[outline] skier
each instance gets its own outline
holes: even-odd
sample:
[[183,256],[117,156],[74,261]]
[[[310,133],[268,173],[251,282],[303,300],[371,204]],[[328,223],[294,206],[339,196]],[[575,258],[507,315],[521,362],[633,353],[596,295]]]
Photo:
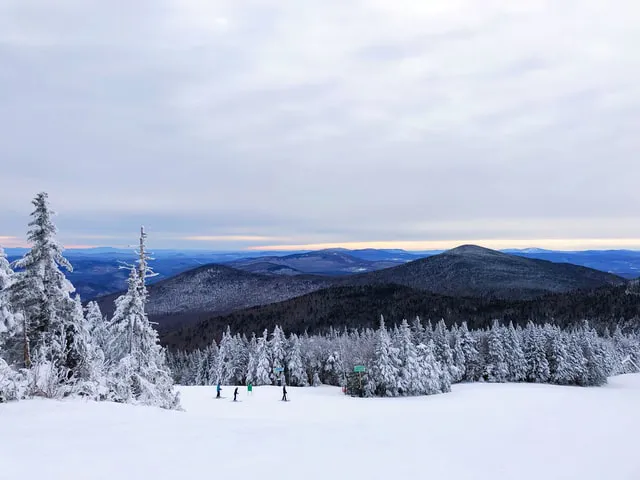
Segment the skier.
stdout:
[[234,402],[237,401],[238,389],[238,387],[236,387],[234,391],[234,396],[233,400]]
[[252,395],[252,384],[253,383],[249,382],[248,381],[247,388],[248,395]]
[[222,398],[221,397],[221,386],[219,381],[216,388],[217,394],[216,399]]
[[283,385],[283,394],[282,401],[287,401],[287,394],[286,385]]

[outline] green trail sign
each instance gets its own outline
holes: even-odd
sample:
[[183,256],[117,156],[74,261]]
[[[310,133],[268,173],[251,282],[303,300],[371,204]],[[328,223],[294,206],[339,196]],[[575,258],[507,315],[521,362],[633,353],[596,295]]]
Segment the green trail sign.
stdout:
[[366,371],[366,370],[365,366],[361,365],[354,366],[354,370],[353,368],[354,373],[362,373]]

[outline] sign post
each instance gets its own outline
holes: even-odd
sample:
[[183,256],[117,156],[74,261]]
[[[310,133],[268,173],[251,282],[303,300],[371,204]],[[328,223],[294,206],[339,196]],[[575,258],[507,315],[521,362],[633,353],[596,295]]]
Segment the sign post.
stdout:
[[359,379],[361,395],[362,395],[362,373],[365,372],[366,372],[366,367],[362,365],[356,365],[353,370],[354,372],[359,374]]
[[284,372],[284,368],[282,367],[274,367],[274,369],[273,370],[275,374],[280,374],[280,378],[282,383],[284,383],[283,372]]

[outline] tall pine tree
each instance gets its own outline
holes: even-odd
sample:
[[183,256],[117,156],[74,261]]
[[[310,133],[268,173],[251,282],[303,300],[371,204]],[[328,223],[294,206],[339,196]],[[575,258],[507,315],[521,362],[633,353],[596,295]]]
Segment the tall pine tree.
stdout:
[[141,238],[140,258],[138,268],[131,268],[127,292],[116,300],[116,310],[110,324],[112,341],[110,354],[115,370],[111,386],[114,400],[124,402],[137,402],[142,404],[159,406],[163,408],[179,408],[178,396],[174,391],[172,378],[166,363],[165,351],[159,344],[158,333],[152,328],[145,311],[147,297],[145,284],[145,278],[150,270],[146,262],[145,235],[142,229]]

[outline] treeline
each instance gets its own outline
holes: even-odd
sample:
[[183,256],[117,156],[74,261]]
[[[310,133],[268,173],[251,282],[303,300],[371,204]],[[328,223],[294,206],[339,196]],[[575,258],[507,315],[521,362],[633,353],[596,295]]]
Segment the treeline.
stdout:
[[145,312],[147,297],[145,279],[153,274],[148,262],[145,244],[146,234],[141,230],[139,257],[136,265],[131,265],[127,293],[118,298],[114,315],[107,322],[94,302],[83,308],[79,295],[73,295],[75,289],[60,269],[72,270],[72,265],[63,257],[63,249],[56,240],[56,231],[46,193],[39,193],[33,201],[34,208],[27,237],[32,246],[23,258],[10,265],[0,248],[0,402],[36,396],[55,398],[77,395],[92,399],[160,406],[164,408],[179,408],[179,402],[166,362],[165,351],[159,344],[157,333],[150,325]]
[[[528,382],[583,386],[596,386],[605,384],[608,376],[638,371],[640,360],[640,335],[624,333],[618,327],[612,335],[607,330],[601,336],[586,322],[566,330],[552,324],[536,325],[530,322],[525,326],[503,325],[496,321],[489,329],[469,330],[466,323],[448,328],[443,320],[434,325],[416,318],[410,325],[406,320],[389,330],[382,320],[378,329],[331,330],[327,335],[286,335],[280,327],[275,327],[270,335],[266,329],[261,337],[232,334],[228,328],[221,341],[189,353],[183,351],[169,352],[168,362],[177,383],[187,385],[242,384],[271,385],[283,382],[294,387],[325,384],[346,387],[352,394],[364,396],[398,396],[435,394],[449,391],[452,383],[465,382]],[[353,372],[356,366],[364,367],[364,373]]]
[[[636,295],[629,295],[629,286],[604,287],[594,290],[545,295],[533,300],[520,301],[464,297],[452,297],[433,294],[398,285],[369,285],[348,287],[331,287],[285,301],[243,310],[197,322],[194,318],[202,319],[202,314],[194,315],[191,323],[184,327],[161,335],[161,341],[170,349],[190,350],[205,347],[214,340],[220,340],[227,325],[234,331],[249,335],[253,332],[272,331],[276,324],[288,332],[300,335],[307,331],[314,334],[327,333],[330,328],[375,328],[380,314],[394,323],[399,323],[404,318],[444,319],[449,326],[466,322],[470,329],[487,328],[496,318],[503,323],[525,326],[530,319],[538,324],[551,323],[564,329],[579,325],[585,318],[601,335],[608,326],[619,325],[625,333],[640,329],[640,303]],[[158,317],[158,321],[168,322],[172,319]]]

